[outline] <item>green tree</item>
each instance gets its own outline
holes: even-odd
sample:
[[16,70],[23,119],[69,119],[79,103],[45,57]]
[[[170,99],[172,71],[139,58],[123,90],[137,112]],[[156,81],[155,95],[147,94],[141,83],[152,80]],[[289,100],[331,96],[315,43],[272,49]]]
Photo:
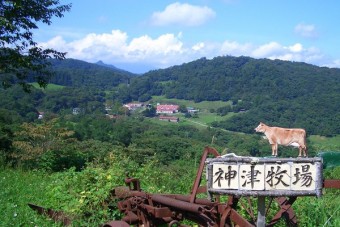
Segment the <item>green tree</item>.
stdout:
[[3,150],[7,150],[7,151],[11,148],[12,144],[13,136],[13,131],[11,127],[12,122],[13,124],[13,119],[11,113],[11,111],[4,109],[0,109],[0,152]]
[[46,86],[51,75],[47,67],[49,64],[47,60],[53,58],[60,59],[64,59],[66,54],[49,48],[45,49],[39,47],[37,42],[33,38],[33,30],[38,28],[38,23],[42,23],[50,25],[54,16],[61,18],[65,12],[70,10],[71,4],[65,5],[61,5],[59,0],[42,0],[38,1],[34,0],[1,0],[0,5],[0,79],[4,87],[9,87],[14,83],[18,83],[22,85],[25,91],[29,91],[31,86],[26,82],[29,77],[38,82],[40,86]]
[[18,130],[14,133],[13,146],[13,152],[9,154],[8,159],[12,159],[15,162],[20,165],[21,164],[28,167],[32,167],[37,165],[41,157],[47,153],[53,151],[59,151],[63,148],[68,144],[77,141],[74,137],[74,132],[66,129],[67,128],[59,128],[55,127],[57,119],[52,120],[43,124],[23,123],[20,130]]
[[179,106],[179,112],[183,113],[187,113],[188,111],[186,105],[182,104]]
[[156,114],[156,108],[153,106],[149,106],[151,107],[147,107],[143,112],[143,115],[146,117],[154,117]]

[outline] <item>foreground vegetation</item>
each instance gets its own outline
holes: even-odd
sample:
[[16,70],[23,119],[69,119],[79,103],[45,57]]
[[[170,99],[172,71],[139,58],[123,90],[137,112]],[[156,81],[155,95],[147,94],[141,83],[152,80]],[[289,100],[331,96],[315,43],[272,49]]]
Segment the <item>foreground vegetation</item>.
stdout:
[[46,188],[53,182],[53,178],[44,172],[36,171],[25,171],[18,169],[5,168],[1,165],[0,170],[0,211],[1,215],[0,222],[0,226],[60,226],[60,224],[55,224],[46,219],[46,217],[36,215],[36,213],[28,207],[27,203],[45,204],[48,198]]
[[[160,167],[157,159],[151,160],[148,164],[140,165],[112,153],[110,153],[105,162],[90,164],[79,173],[72,168],[66,171],[52,174],[44,171],[26,171],[0,167],[0,184],[2,188],[0,195],[0,208],[2,215],[0,226],[61,226],[61,223],[55,223],[48,218],[37,214],[27,206],[27,203],[33,203],[41,206],[63,211],[74,220],[73,226],[97,226],[111,220],[120,219],[121,215],[115,207],[116,200],[110,194],[111,189],[124,184],[125,171],[129,171],[131,176],[139,178],[141,182],[141,186],[144,191],[152,193],[172,193],[189,194],[197,169],[196,165],[172,165]],[[338,199],[339,191],[332,189],[325,189],[321,198],[311,197],[299,197],[293,205],[300,226],[340,226],[340,204]],[[340,178],[340,167],[330,170],[326,170],[324,174],[326,178]],[[242,208],[238,207],[238,212],[243,213]],[[172,179],[177,179],[175,185]],[[286,226],[282,222],[279,226]]]
[[[89,90],[84,96],[76,90],[61,88],[42,91],[34,90],[28,97],[15,87],[6,93],[1,93],[5,98],[0,111],[0,145],[1,163],[0,184],[4,189],[0,197],[0,208],[5,217],[0,223],[4,226],[51,226],[51,221],[36,214],[26,204],[30,202],[46,207],[64,211],[75,220],[75,226],[96,225],[121,217],[115,206],[115,201],[109,193],[112,188],[123,185],[126,172],[141,180],[143,190],[152,193],[173,193],[188,194],[195,176],[202,152],[205,146],[214,146],[221,154],[230,153],[246,156],[269,156],[271,152],[267,141],[262,139],[262,135],[254,133],[235,133],[211,125],[212,120],[229,119],[229,114],[218,114],[224,111],[223,105],[228,102],[201,102],[199,106],[186,101],[177,104],[191,106],[201,110],[198,116],[186,118],[182,114],[180,123],[174,124],[143,116],[143,112],[122,115],[115,119],[108,119],[102,110],[103,106],[100,101],[104,94]],[[293,205],[302,226],[316,225],[335,226],[339,223],[339,214],[336,190],[327,190],[323,198],[301,198]],[[340,151],[338,136],[332,137],[310,136],[308,140],[310,157],[324,151]],[[47,107],[60,108],[58,113],[50,112],[41,120],[36,120],[35,103]],[[80,99],[86,112],[73,116],[70,108],[76,99]],[[296,149],[280,146],[279,157],[294,157],[298,154]],[[334,169],[327,177],[340,178],[339,169]],[[113,109],[120,111],[121,103],[116,102]],[[40,104],[37,100],[46,94],[48,94]],[[13,103],[17,107],[14,111],[10,109]],[[154,99],[163,100],[167,99],[159,96]],[[244,114],[232,112],[235,116]],[[64,98],[71,94],[72,99]],[[175,184],[172,179],[178,179]],[[173,102],[178,100],[165,100]]]

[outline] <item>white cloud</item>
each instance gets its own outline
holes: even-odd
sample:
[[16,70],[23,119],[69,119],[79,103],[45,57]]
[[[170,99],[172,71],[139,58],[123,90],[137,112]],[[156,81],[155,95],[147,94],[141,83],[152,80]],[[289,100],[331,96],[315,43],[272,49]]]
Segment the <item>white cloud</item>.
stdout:
[[39,43],[42,47],[47,48],[47,47],[56,49],[60,51],[64,51],[68,52],[67,57],[70,58],[74,58],[91,62],[95,62],[101,60],[108,62],[138,62],[142,61],[147,62],[151,62],[159,67],[170,64],[169,59],[174,59],[181,55],[185,50],[180,39],[181,33],[176,36],[173,34],[164,34],[154,39],[146,35],[134,38],[129,41],[127,34],[119,30],[113,30],[111,33],[97,34],[92,33],[87,35],[83,38],[68,43],[60,36],[58,36],[45,43]]
[[58,51],[65,51],[67,50],[66,45],[66,43],[62,36],[57,36],[48,41],[44,43],[40,43],[40,45],[44,48],[57,48]]
[[223,42],[220,48],[220,53],[222,54],[226,54],[234,56],[240,56],[249,54],[253,47],[252,46],[250,43],[241,44],[235,41],[228,41],[228,40]]
[[296,25],[294,29],[295,33],[305,38],[316,38],[318,35],[316,29],[314,25],[301,23],[297,25]]
[[299,43],[297,43],[293,45],[288,47],[289,50],[293,52],[301,52],[303,50],[303,46]]
[[334,60],[329,63],[324,64],[323,66],[334,68],[340,68],[340,59],[335,59],[337,60]]
[[205,46],[206,45],[202,42],[201,42],[199,43],[198,43],[193,46],[192,45],[192,50],[197,51],[198,51],[204,48]]
[[179,53],[181,53],[182,45],[183,45],[175,35],[171,34],[165,34],[160,36],[156,39],[152,39],[152,38],[146,35],[143,36],[132,40],[128,47],[129,52],[140,51],[144,52],[143,56],[144,55],[160,54],[165,55],[166,55],[172,52]]
[[119,30],[114,30],[110,33],[96,34],[94,33],[88,34],[82,38],[68,42],[64,40],[62,36],[57,36],[47,42],[39,44],[45,48],[53,48],[59,51],[68,52],[67,58],[73,58],[90,62],[96,62],[100,60],[110,64],[123,64],[152,66],[153,69],[158,68],[164,68],[195,60],[202,57],[211,58],[222,55],[241,56],[249,56],[255,58],[260,58],[277,59],[293,61],[300,61],[321,66],[336,67],[340,67],[340,60],[330,60],[320,52],[317,48],[313,47],[306,48],[300,43],[285,46],[277,42],[271,42],[260,45],[255,45],[251,43],[242,43],[227,40],[221,43],[211,43],[202,41],[192,45],[188,45],[182,41],[182,33],[174,34],[164,34],[155,38],[145,35],[139,37],[129,38],[127,33]]
[[285,46],[280,44],[276,42],[269,42],[271,43],[264,44],[255,48],[248,56],[256,58],[266,58],[274,60],[275,59],[285,60],[292,61],[300,61],[309,63],[314,64],[318,64],[323,57],[323,56],[317,48],[305,48],[299,43],[294,44],[290,46]]
[[252,51],[251,56],[253,56],[257,58],[264,58],[272,55],[278,52],[282,49],[282,46],[276,42],[271,42],[267,44],[265,44],[263,45],[258,47]]
[[160,12],[154,12],[151,19],[153,25],[161,26],[174,24],[176,25],[193,26],[197,26],[203,24],[211,18],[215,17],[216,13],[211,9],[205,6],[196,6],[184,3],[184,4],[177,2],[167,6],[164,11]]

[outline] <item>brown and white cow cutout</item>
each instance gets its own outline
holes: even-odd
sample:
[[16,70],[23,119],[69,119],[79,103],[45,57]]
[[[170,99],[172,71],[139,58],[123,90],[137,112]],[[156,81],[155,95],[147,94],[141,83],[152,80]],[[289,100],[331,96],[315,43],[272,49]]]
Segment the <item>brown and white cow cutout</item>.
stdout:
[[271,127],[261,122],[260,123],[255,129],[256,132],[260,132],[264,133],[272,147],[272,155],[277,157],[278,145],[291,146],[299,147],[299,157],[301,157],[303,151],[303,156],[306,157],[307,155],[306,136],[306,132],[304,129],[296,128],[289,128]]

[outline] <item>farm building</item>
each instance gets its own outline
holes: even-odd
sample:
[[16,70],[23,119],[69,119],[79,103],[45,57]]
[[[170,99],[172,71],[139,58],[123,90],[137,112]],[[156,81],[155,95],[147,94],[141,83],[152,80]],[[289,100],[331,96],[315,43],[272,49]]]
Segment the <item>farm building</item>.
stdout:
[[133,111],[137,109],[142,107],[143,105],[143,103],[128,103],[123,106],[127,108],[128,108],[129,111]]
[[179,105],[159,105],[161,104],[157,105],[156,109],[156,113],[159,114],[170,114],[177,113],[179,109]]

